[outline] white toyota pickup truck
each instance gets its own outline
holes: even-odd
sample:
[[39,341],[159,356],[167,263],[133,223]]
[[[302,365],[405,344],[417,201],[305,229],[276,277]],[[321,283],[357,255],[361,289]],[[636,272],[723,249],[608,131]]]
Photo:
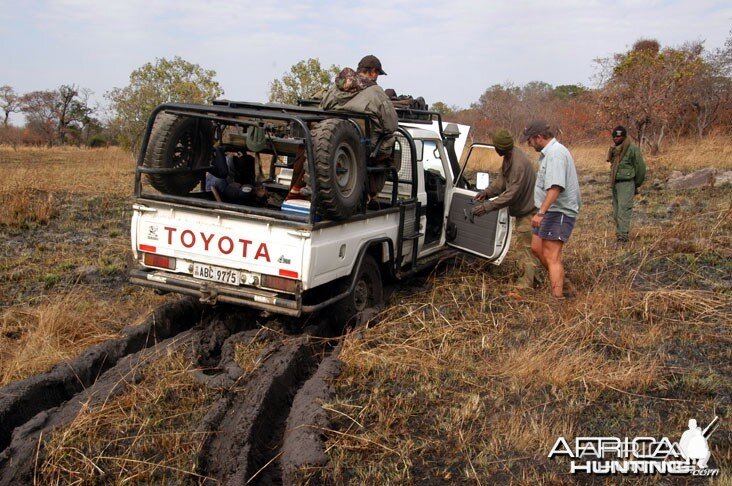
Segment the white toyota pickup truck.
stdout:
[[[325,111],[312,107],[219,101],[211,105],[167,104],[159,106],[150,117],[136,168],[135,193],[131,226],[131,245],[137,265],[131,272],[131,282],[160,290],[196,296],[208,303],[225,302],[295,316],[329,307],[347,319],[381,302],[383,278],[400,279],[432,265],[456,251],[466,251],[499,265],[508,251],[512,222],[505,208],[474,219],[471,212],[478,174],[469,156],[461,157],[470,127],[443,123],[438,112],[398,110],[400,121],[394,152],[396,162],[393,168],[374,167],[369,155],[377,152],[369,143],[370,122],[363,114]],[[213,170],[214,146],[220,146],[230,154],[247,155],[259,164],[256,184],[267,189],[268,198],[252,198],[250,203],[225,200],[206,182]],[[306,157],[310,200],[286,201],[293,164],[298,154]],[[385,172],[386,184],[376,198],[366,198],[366,178],[373,172]]]

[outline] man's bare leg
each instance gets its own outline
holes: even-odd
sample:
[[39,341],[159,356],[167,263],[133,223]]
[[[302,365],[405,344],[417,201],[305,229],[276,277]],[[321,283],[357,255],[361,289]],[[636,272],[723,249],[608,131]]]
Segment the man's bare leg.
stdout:
[[561,254],[563,242],[559,240],[542,240],[542,252],[548,273],[551,286],[551,292],[554,297],[559,298],[563,298],[563,289],[565,273],[561,259]]
[[532,234],[531,249],[533,253],[539,260],[544,267],[544,268],[548,270],[547,263],[544,256],[543,247],[543,241],[537,234]]

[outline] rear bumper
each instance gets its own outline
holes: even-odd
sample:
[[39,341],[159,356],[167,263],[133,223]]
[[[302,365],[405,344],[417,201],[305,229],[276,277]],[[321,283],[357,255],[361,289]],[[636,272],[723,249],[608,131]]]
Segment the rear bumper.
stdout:
[[197,297],[203,302],[213,304],[217,302],[222,302],[245,306],[292,316],[300,316],[303,311],[299,295],[293,295],[292,298],[287,298],[278,293],[247,287],[236,287],[218,283],[199,280],[189,276],[150,269],[135,269],[130,272],[130,282],[139,285],[169,292],[174,292]]

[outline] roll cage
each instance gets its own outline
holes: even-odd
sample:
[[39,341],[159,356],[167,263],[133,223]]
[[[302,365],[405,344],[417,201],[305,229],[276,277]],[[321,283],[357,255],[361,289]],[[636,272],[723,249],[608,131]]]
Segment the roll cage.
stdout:
[[[310,131],[310,125],[330,118],[346,119],[355,126],[369,156],[378,152],[382,140],[371,146],[369,134],[373,124],[367,115],[362,113],[324,110],[317,107],[218,100],[209,105],[178,103],[164,103],[155,108],[149,118],[144,132],[135,170],[134,195],[139,198],[247,213],[256,218],[276,218],[296,226],[304,224],[313,226],[317,223],[316,211],[318,199],[317,177],[311,178],[311,205],[308,215],[289,214],[274,209],[221,202],[200,197],[204,192],[205,173],[214,168],[210,165],[199,167],[186,166],[172,168],[146,167],[144,163],[156,117],[162,113],[210,121],[215,127],[215,142],[222,143],[221,136],[225,127],[238,127],[244,130],[252,126],[264,129],[266,148],[260,152],[273,157],[269,175],[264,184],[274,184],[274,171],[276,167],[288,167],[288,163],[280,162],[280,156],[294,156],[300,148],[304,149],[310,174],[315,172],[313,142]],[[195,174],[201,178],[200,191],[186,196],[179,196],[147,191],[143,186],[142,174]],[[436,120],[440,136],[444,141],[452,166],[458,167],[457,156],[449,143],[455,139],[444,131],[441,116],[438,112],[407,109],[396,109],[400,123],[433,125]],[[400,181],[396,168],[367,167],[367,171],[387,171],[387,180],[397,182],[392,184],[391,207],[416,201],[417,195],[417,181]],[[417,173],[416,151],[414,141],[406,128],[399,126],[397,136],[407,142],[410,153],[409,161],[412,177]],[[411,183],[411,196],[407,202],[398,199],[398,181]],[[367,217],[365,200],[360,214],[356,214],[350,219]]]

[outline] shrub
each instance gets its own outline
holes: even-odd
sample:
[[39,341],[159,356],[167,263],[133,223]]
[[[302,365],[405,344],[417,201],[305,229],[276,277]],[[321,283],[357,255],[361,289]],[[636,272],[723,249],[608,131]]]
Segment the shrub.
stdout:
[[104,137],[97,135],[98,136],[94,136],[88,141],[88,146],[92,148],[99,148],[106,147],[108,143]]

